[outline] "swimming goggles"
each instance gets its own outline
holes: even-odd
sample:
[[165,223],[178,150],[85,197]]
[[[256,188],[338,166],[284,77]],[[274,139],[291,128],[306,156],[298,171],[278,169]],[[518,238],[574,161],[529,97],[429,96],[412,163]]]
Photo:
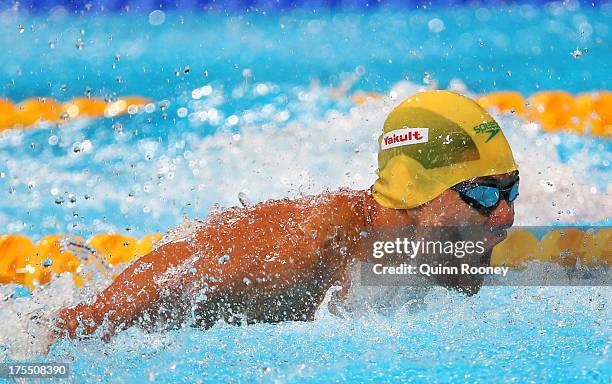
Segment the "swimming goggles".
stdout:
[[508,187],[503,188],[493,182],[462,182],[450,188],[458,192],[463,201],[469,205],[482,213],[487,214],[493,211],[499,204],[503,197],[510,204],[519,196],[519,180],[517,177]]

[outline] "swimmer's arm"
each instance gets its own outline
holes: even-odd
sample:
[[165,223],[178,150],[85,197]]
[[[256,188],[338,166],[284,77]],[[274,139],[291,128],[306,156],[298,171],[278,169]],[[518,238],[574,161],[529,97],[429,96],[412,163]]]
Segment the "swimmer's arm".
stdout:
[[[57,325],[60,329],[55,333],[60,337],[66,335],[72,338],[93,333],[105,322],[112,328],[104,331],[106,338],[129,326],[146,310],[154,307],[160,301],[160,294],[167,284],[160,280],[164,273],[195,254],[194,246],[186,240],[163,245],[150,253],[142,257],[131,265],[122,273],[102,292],[98,296],[91,305],[82,304],[60,311]],[[78,336],[76,331],[80,326],[81,328]]]

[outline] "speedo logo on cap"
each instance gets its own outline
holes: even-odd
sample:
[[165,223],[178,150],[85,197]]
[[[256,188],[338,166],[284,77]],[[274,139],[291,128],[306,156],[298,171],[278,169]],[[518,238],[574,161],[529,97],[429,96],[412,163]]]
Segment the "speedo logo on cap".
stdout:
[[485,142],[486,143],[489,141],[498,134],[501,130],[500,126],[494,121],[488,121],[490,122],[485,122],[473,128],[476,134],[489,134],[489,135]]
[[382,138],[381,147],[383,150],[396,147],[408,145],[424,143],[428,142],[428,128],[404,128],[389,132],[384,134]]

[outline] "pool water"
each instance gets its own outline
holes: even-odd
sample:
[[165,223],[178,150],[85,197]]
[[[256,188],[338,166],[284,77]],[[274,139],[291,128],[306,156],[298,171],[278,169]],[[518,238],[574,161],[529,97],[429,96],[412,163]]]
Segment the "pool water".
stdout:
[[[0,10],[0,42],[5,47],[0,64],[2,95],[16,102],[29,97],[48,96],[63,101],[85,94],[111,99],[129,94],[152,98],[154,108],[114,119],[73,120],[62,124],[43,123],[31,129],[0,132],[0,233],[21,232],[36,240],[49,233],[72,233],[86,238],[95,233],[120,232],[136,236],[168,230],[186,218],[205,217],[214,204],[239,205],[239,192],[251,202],[316,193],[337,187],[368,188],[375,179],[377,138],[386,115],[404,97],[427,87],[451,88],[472,95],[505,89],[517,90],[527,96],[540,90],[563,89],[573,93],[609,89],[611,7],[519,6],[489,8],[381,9],[365,13],[338,10],[296,11],[280,13],[201,13],[183,12],[74,15],[59,7],[44,15]],[[399,288],[363,298],[364,305],[341,317],[332,316],[323,304],[314,322],[238,327],[220,324],[207,331],[191,328],[148,334],[134,328],[124,332],[107,344],[97,340],[55,342],[46,358],[46,322],[56,308],[91,296],[103,283],[78,290],[65,275],[44,288],[1,303],[0,357],[72,362],[72,381],[155,382],[362,382],[608,382],[612,376],[610,352],[612,321],[610,287],[484,287],[479,294],[469,298],[440,288],[416,296]],[[516,204],[517,225],[610,224],[612,213],[609,203],[611,140],[567,133],[543,133],[536,124],[494,112],[515,153],[521,173],[521,195]],[[380,92],[384,97],[358,107],[350,96],[357,91]],[[0,298],[17,289],[12,286],[1,286]],[[578,58],[569,54],[578,48],[583,54]],[[33,312],[44,320],[30,320]]]

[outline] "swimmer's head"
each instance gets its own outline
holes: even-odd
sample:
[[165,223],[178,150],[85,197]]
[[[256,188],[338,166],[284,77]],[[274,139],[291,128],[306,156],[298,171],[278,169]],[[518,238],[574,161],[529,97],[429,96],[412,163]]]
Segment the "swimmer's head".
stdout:
[[509,145],[499,126],[491,116],[476,102],[464,96],[448,91],[426,91],[409,97],[390,113],[384,124],[383,133],[379,138],[378,167],[378,178],[372,189],[374,200],[383,207],[397,209],[412,209],[434,200],[445,192],[463,183],[474,179],[499,175],[517,175],[517,168]]

